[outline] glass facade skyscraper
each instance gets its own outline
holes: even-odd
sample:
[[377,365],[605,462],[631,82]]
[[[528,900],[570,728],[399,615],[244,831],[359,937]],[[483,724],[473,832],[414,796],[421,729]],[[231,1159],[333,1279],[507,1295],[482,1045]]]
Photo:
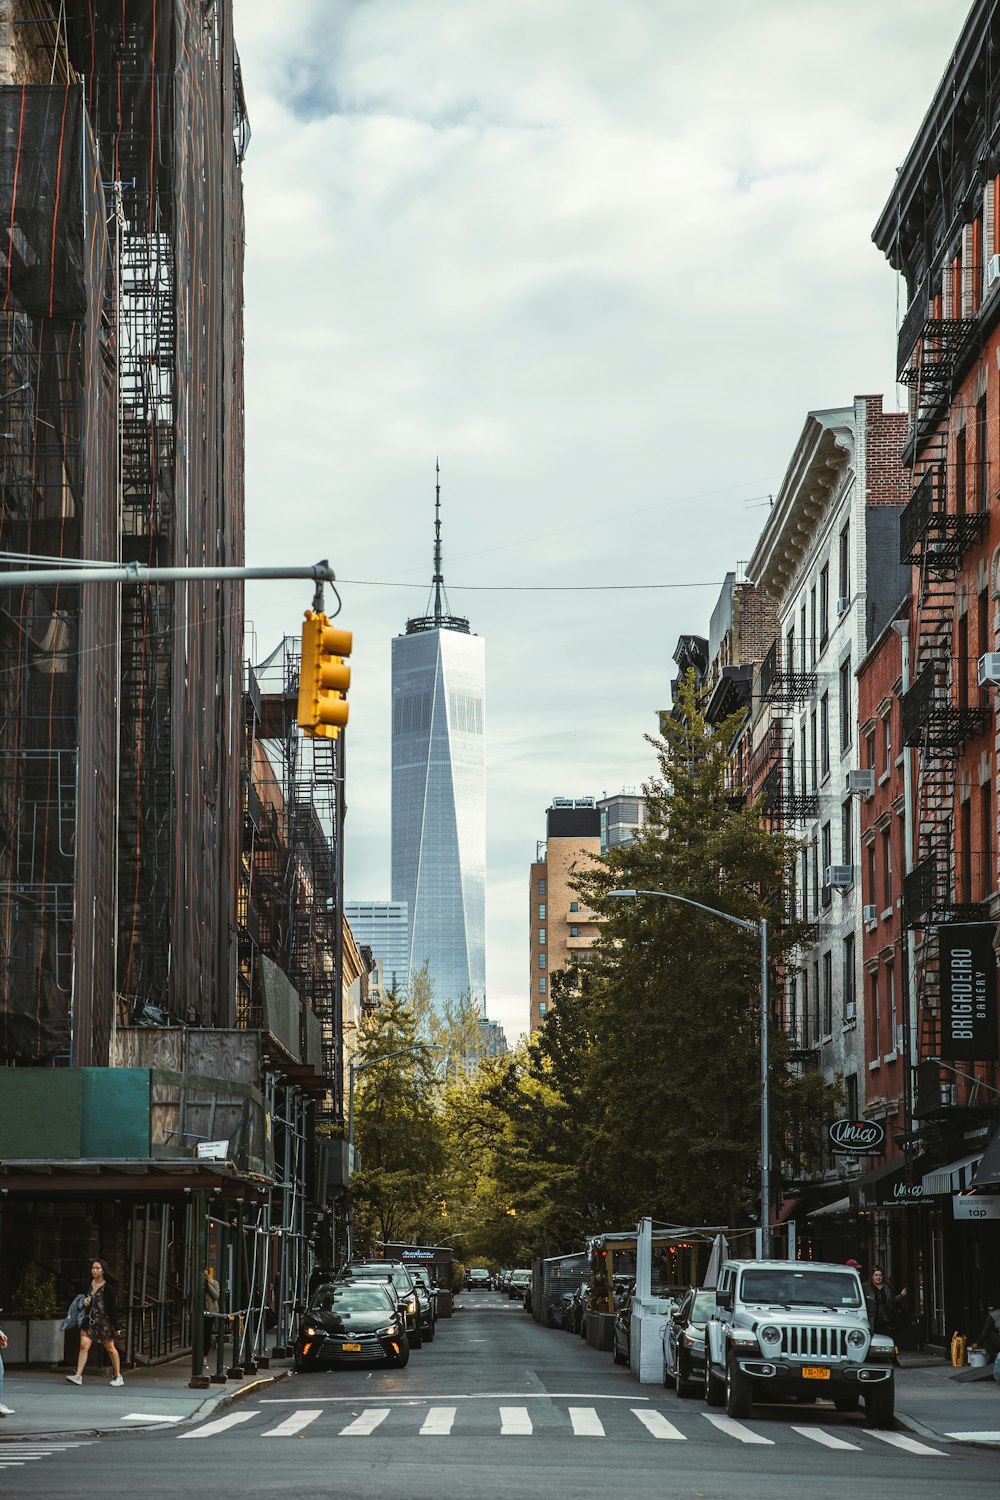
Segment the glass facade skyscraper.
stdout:
[[409,971],[409,928],[406,903],[391,901],[347,901],[344,909],[356,943],[370,947],[374,958],[382,963],[383,984],[388,988],[405,989]]
[[437,1005],[469,995],[483,1005],[485,998],[485,775],[484,700],[485,664],[483,639],[470,633],[469,621],[448,613],[441,571],[439,494],[431,607],[427,615],[407,622],[406,633],[392,642],[392,745],[391,892],[393,901],[406,902],[409,915],[409,969],[417,972],[427,961]]

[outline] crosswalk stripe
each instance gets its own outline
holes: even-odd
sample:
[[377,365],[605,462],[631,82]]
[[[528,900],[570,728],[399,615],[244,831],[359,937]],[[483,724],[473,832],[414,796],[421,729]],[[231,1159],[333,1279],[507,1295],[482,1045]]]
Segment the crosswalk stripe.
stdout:
[[701,1413],[705,1418],[720,1431],[727,1435],[732,1437],[743,1443],[753,1445],[775,1445],[772,1440],[754,1432],[735,1419],[712,1413]]
[[369,1408],[364,1411],[353,1421],[343,1428],[340,1435],[369,1435],[382,1423],[389,1414],[389,1408]]
[[294,1413],[282,1421],[275,1427],[260,1435],[267,1438],[293,1436],[308,1426],[324,1413],[320,1409],[304,1409]]
[[793,1425],[791,1430],[827,1448],[839,1450],[861,1451],[861,1445],[846,1441],[818,1427],[797,1426]]
[[178,1440],[197,1439],[213,1436],[228,1429],[250,1420],[260,1414],[258,1410],[241,1410],[210,1421],[198,1428],[178,1435]]
[[574,1435],[605,1437],[605,1429],[595,1408],[569,1408],[569,1414],[571,1421]]
[[881,1441],[907,1452],[927,1456],[948,1456],[940,1450],[901,1434],[881,1431],[873,1431],[871,1435]]
[[440,1407],[430,1409],[427,1414],[420,1430],[420,1435],[449,1435],[456,1416],[457,1407]]
[[533,1426],[527,1407],[500,1407],[501,1425],[501,1435],[530,1435],[533,1431]]
[[641,1409],[632,1409],[633,1413],[655,1438],[669,1440],[686,1440],[685,1435],[660,1413]]

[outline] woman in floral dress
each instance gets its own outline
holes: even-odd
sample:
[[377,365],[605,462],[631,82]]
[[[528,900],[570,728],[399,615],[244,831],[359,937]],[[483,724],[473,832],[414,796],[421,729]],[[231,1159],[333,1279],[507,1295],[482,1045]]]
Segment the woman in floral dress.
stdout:
[[108,1353],[113,1370],[112,1386],[119,1387],[125,1385],[120,1370],[120,1359],[115,1343],[118,1319],[118,1309],[115,1291],[109,1280],[109,1268],[103,1259],[95,1258],[91,1266],[91,1280],[89,1289],[84,1299],[84,1319],[81,1325],[80,1346],[76,1372],[66,1377],[67,1381],[76,1385],[82,1385],[83,1372],[93,1343],[100,1344]]

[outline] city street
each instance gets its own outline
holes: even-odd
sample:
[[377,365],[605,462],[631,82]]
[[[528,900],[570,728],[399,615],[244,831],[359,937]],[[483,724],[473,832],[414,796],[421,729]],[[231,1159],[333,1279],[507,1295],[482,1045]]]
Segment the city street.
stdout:
[[984,1493],[995,1481],[996,1453],[913,1436],[904,1430],[878,1434],[865,1430],[861,1417],[838,1415],[830,1406],[760,1407],[747,1422],[734,1422],[696,1400],[682,1402],[659,1386],[639,1386],[627,1372],[571,1335],[537,1327],[517,1303],[493,1292],[465,1294],[463,1309],[399,1372],[324,1372],[279,1383],[215,1416],[181,1430],[52,1444],[6,1443],[0,1447],[0,1491],[6,1496],[140,1494],[152,1500],[193,1490],[218,1497],[334,1494],[363,1500],[517,1500],[537,1496],[598,1497],[626,1490],[631,1496],[790,1497],[827,1493],[831,1482],[859,1497],[924,1497]]

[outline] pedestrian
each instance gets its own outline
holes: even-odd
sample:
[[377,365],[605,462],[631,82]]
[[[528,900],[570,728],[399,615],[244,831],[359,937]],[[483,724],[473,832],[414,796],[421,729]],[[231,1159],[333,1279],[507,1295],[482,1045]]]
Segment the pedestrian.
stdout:
[[218,1281],[212,1273],[212,1268],[206,1267],[204,1271],[204,1326],[205,1330],[204,1349],[206,1354],[213,1348],[213,1336],[216,1330],[220,1303],[220,1286]]
[[0,1328],[0,1418],[5,1418],[14,1415],[14,1410],[3,1404],[4,1365],[2,1355],[2,1351],[7,1347],[8,1339],[4,1331]]
[[870,1328],[873,1333],[894,1337],[903,1310],[901,1304],[907,1292],[905,1287],[896,1293],[890,1282],[886,1279],[882,1267],[876,1266],[872,1271],[870,1279],[862,1287]]
[[85,1290],[83,1319],[80,1326],[80,1348],[75,1373],[65,1377],[68,1382],[78,1386],[83,1384],[83,1374],[91,1348],[96,1342],[108,1352],[113,1371],[111,1386],[120,1387],[124,1385],[118,1351],[115,1343],[119,1312],[115,1290],[110,1280],[110,1273],[106,1261],[96,1256],[90,1266],[91,1277],[89,1289]]
[[977,1345],[986,1352],[988,1363],[993,1364],[1000,1352],[1000,1307],[995,1307],[988,1310],[986,1322],[976,1341]]

